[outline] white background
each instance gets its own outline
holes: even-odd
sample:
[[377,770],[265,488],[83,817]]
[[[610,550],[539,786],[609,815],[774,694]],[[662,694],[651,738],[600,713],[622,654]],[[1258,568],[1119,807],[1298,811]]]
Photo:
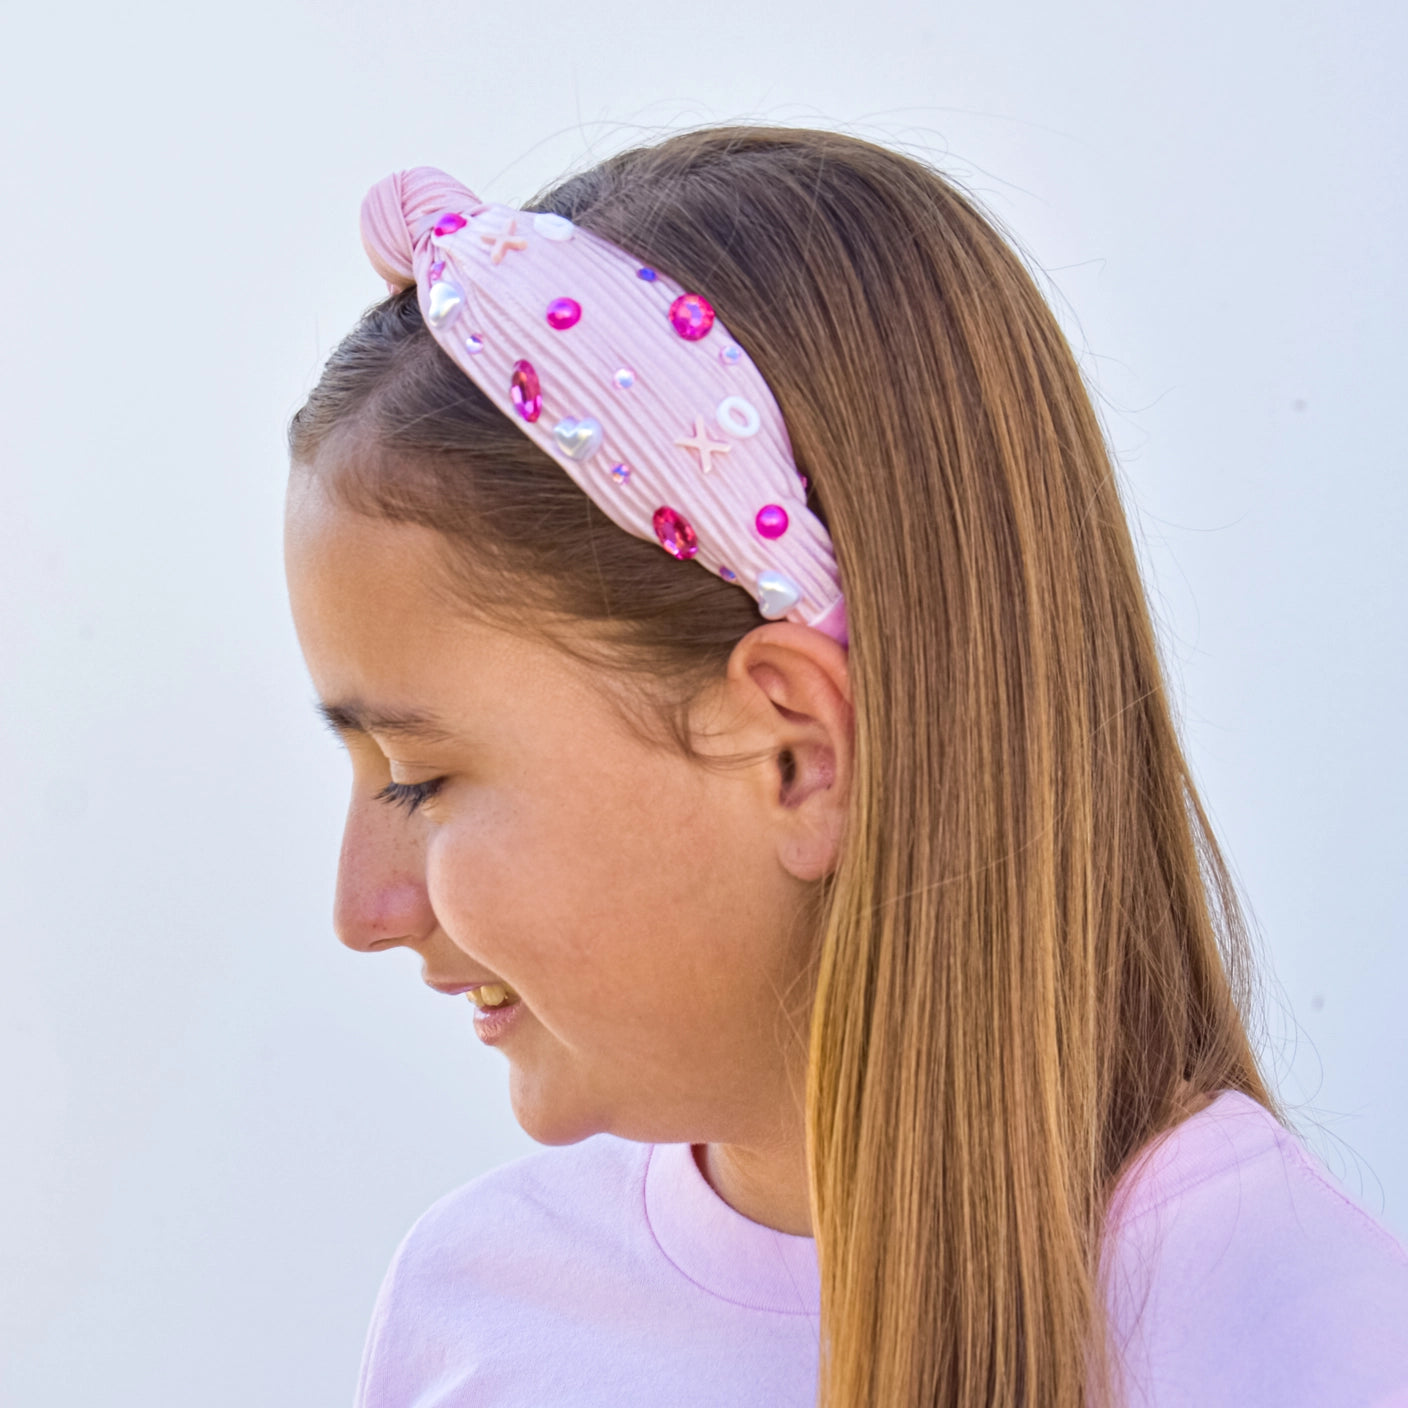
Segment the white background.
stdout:
[[398,166],[441,164],[489,198],[518,203],[565,169],[681,125],[735,119],[836,126],[929,156],[971,186],[1039,264],[1094,386],[1130,490],[1195,767],[1265,937],[1271,1065],[1316,1147],[1399,1236],[1408,1235],[1405,811],[1404,356],[1405,9],[1391,0],[973,3],[530,3],[73,4],[6,7],[0,43],[3,317],[0,339],[0,875],[0,1402],[20,1408],[329,1408],[349,1402],[373,1294],[399,1236],[437,1195],[531,1146],[510,1119],[501,1058],[474,1042],[467,1005],[423,989],[414,956],[363,957],[336,944],[327,919],[346,764],[316,723],[284,602],[279,548],[284,426],[328,351],[381,288],[361,254],[355,220],[363,190]]

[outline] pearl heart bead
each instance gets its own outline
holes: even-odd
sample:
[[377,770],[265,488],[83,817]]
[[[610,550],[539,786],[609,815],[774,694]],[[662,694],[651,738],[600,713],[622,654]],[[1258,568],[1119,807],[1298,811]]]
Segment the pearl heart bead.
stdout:
[[763,570],[757,576],[757,595],[761,614],[768,619],[779,619],[798,602],[801,595],[800,589],[793,581],[782,574],[772,570]]
[[604,431],[600,422],[591,417],[577,418],[568,417],[559,421],[553,428],[554,439],[562,452],[575,461],[583,461],[600,450],[604,437]]
[[431,286],[428,302],[428,320],[433,328],[442,326],[458,314],[464,303],[464,293],[457,285],[447,280],[440,280]]

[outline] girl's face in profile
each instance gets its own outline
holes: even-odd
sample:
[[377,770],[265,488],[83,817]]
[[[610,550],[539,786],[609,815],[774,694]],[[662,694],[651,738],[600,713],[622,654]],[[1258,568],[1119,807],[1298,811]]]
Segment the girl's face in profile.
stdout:
[[[771,1122],[796,1099],[795,1041],[778,1009],[782,995],[802,996],[810,937],[796,920],[807,888],[779,863],[776,838],[765,825],[778,782],[774,760],[714,772],[633,737],[579,666],[544,644],[469,622],[446,599],[434,531],[360,516],[333,500],[315,469],[296,468],[290,485],[286,542],[290,594],[298,637],[323,708],[341,732],[352,762],[352,785],[337,882],[334,925],[343,943],[366,952],[406,946],[421,956],[423,980],[441,990],[502,983],[519,999],[510,1013],[477,1022],[508,1057],[514,1111],[528,1134],[545,1143],[569,1142],[599,1131],[655,1142],[767,1140]],[[760,742],[747,696],[722,681],[709,718],[728,752]]]

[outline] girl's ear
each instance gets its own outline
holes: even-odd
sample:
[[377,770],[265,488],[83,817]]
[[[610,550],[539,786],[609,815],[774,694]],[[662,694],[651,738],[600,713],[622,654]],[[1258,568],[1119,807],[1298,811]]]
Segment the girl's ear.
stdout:
[[853,767],[853,713],[845,648],[827,635],[798,623],[778,622],[754,629],[737,644],[730,662],[729,675],[750,686],[763,748],[770,754],[763,805],[770,810],[769,823],[776,838],[779,863],[798,880],[817,880],[834,870],[839,857]]

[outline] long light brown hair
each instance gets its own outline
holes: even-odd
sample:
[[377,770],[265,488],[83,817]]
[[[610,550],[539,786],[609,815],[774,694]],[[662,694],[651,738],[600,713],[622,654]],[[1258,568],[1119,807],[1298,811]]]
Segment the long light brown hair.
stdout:
[[[1109,1191],[1132,1156],[1199,1097],[1232,1087],[1271,1107],[1245,1028],[1249,975],[1240,907],[1180,748],[1124,510],[1096,414],[1066,342],[1028,271],[969,198],[924,163],[844,134],[783,128],[725,127],[687,133],[612,157],[529,204],[567,216],[708,297],[770,382],[838,555],[850,620],[856,763],[842,857],[821,888],[806,1108],[813,1217],[822,1277],[822,1406],[1019,1405],[1064,1408],[1104,1397],[1100,1237]],[[745,593],[620,531],[439,352],[406,293],[375,307],[336,352],[290,432],[293,457],[306,462],[329,436],[354,433],[361,449],[339,490],[364,511],[436,527],[471,565],[479,604],[546,611],[600,639],[688,751],[688,702],[760,618]]]

